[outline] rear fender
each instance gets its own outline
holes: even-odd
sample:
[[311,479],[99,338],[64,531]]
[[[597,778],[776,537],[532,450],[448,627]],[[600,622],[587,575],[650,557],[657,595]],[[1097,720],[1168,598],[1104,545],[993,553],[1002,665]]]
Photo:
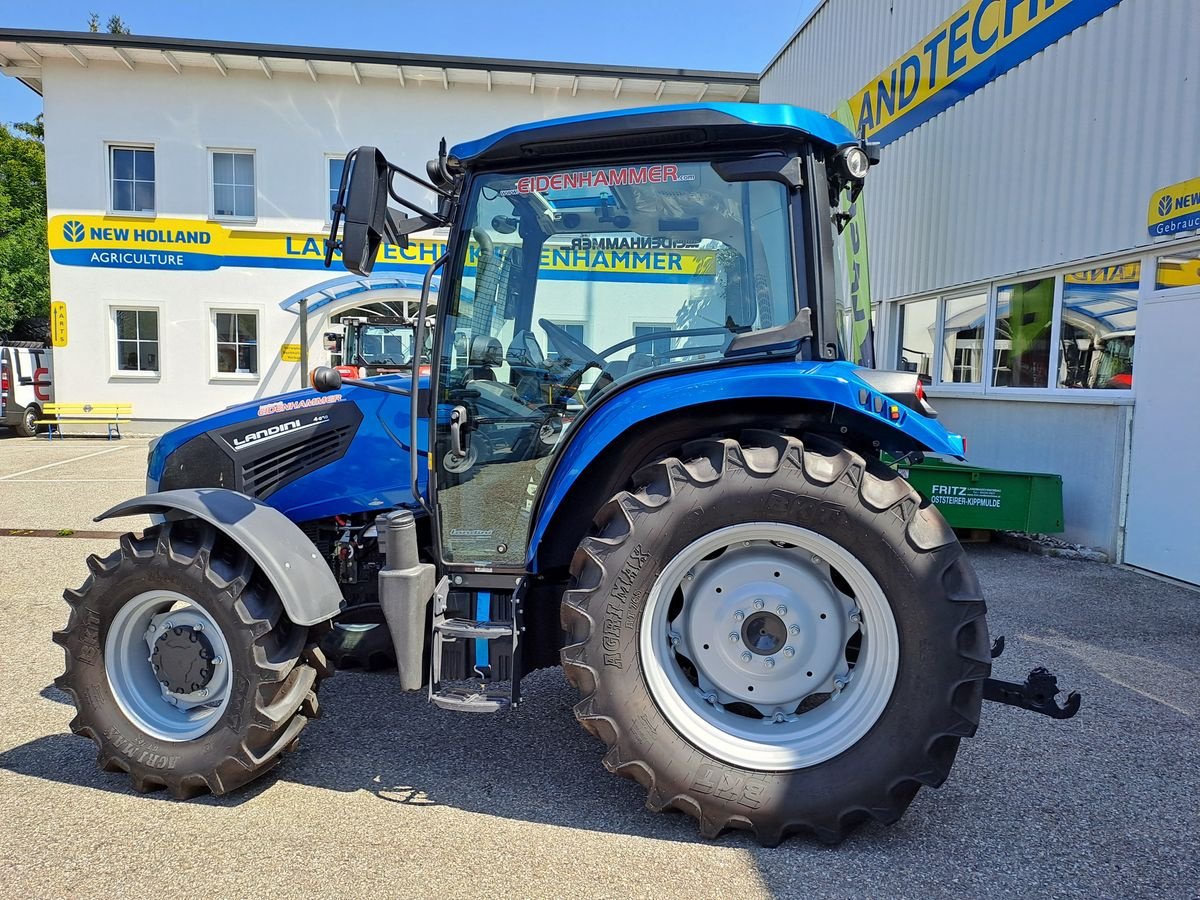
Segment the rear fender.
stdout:
[[853,414],[852,418],[871,423],[876,431],[896,434],[896,445],[961,458],[965,455],[963,436],[947,431],[942,425],[889,397],[859,376],[860,368],[846,362],[800,362],[788,360],[775,363],[756,362],[740,366],[724,366],[657,375],[608,392],[598,407],[589,409],[564,436],[566,441],[534,503],[528,553],[528,566],[536,568],[538,548],[570,488],[596,458],[635,427],[662,416],[712,404],[778,400],[783,409],[798,402],[833,405]]
[[163,515],[168,521],[193,517],[210,523],[243,548],[268,579],[279,595],[290,620],[298,625],[309,626],[330,619],[341,609],[342,595],[330,569],[307,536],[282,513],[251,497],[231,490],[212,488],[168,490],[126,501],[97,516],[96,521],[138,514]]

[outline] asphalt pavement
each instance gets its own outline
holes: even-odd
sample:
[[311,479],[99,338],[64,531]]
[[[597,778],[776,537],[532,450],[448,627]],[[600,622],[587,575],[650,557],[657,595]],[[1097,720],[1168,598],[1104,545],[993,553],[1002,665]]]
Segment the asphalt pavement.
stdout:
[[742,833],[704,841],[687,816],[646,812],[641,788],[602,770],[602,746],[577,727],[570,710],[575,696],[557,668],[536,673],[522,683],[527,704],[514,713],[476,717],[436,710],[420,695],[400,694],[394,673],[341,672],[321,688],[324,717],[306,728],[299,748],[266,778],[231,796],[182,802],[131,792],[123,776],[99,772],[92,743],[69,733],[72,706],[51,684],[62,667],[62,653],[49,637],[67,618],[61,591],[84,581],[86,555],[111,551],[116,539],[86,539],[58,532],[120,531],[122,522],[92,523],[95,513],[142,490],[146,442],[136,439],[20,440],[0,433],[0,585],[8,616],[5,652],[0,653],[0,897],[308,897],[312,896],[529,897],[1199,897],[1200,889],[1200,592],[1105,564],[1037,557],[989,544],[968,549],[984,586],[992,635],[1006,634],[1008,647],[994,674],[1019,679],[1034,665],[1045,664],[1085,697],[1082,712],[1066,723],[987,703],[979,735],[964,743],[949,782],[940,790],[923,790],[898,826],[864,826],[836,849],[797,837],[774,849],[761,849]]

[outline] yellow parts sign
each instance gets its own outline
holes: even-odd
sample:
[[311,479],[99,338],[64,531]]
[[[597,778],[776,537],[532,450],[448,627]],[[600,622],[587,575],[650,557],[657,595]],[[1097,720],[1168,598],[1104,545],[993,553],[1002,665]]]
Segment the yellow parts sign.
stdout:
[[280,358],[281,362],[298,363],[301,361],[301,344],[282,344],[280,351]]
[[66,303],[62,301],[52,301],[50,312],[51,340],[52,347],[59,348],[67,346],[68,342],[67,314]]
[[1115,5],[1122,0],[970,0],[917,44],[851,96],[852,130],[884,144],[891,143]]
[[1154,237],[1171,235],[1186,231],[1200,229],[1200,176],[1155,190],[1151,197],[1148,208],[1147,221],[1149,234]]

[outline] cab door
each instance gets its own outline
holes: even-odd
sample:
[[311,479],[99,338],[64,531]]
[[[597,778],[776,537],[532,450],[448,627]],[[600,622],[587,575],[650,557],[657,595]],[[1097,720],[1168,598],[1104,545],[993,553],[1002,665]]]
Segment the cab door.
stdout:
[[[562,406],[543,376],[546,362],[529,326],[536,271],[525,266],[526,250],[518,234],[476,228],[469,242],[463,277],[450,315],[443,317],[443,333],[437,336],[440,352],[432,465],[436,485],[434,500],[443,563],[471,571],[519,571],[524,569],[529,518],[533,500],[562,430]],[[512,213],[510,205],[484,221]],[[509,203],[497,197],[496,205]]]

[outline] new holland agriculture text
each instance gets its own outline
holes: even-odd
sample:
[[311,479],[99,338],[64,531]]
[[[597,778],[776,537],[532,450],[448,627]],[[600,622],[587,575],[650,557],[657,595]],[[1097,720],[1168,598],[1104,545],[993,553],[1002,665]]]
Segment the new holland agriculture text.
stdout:
[[[150,225],[144,220],[114,216],[58,215],[49,221],[49,252],[56,263],[75,266],[194,271],[205,271],[228,267],[324,269],[324,239],[322,235],[235,230],[198,220],[157,218]],[[548,245],[541,254],[542,278],[684,282],[711,277],[716,273],[716,250],[684,246],[679,241],[631,238],[626,242],[575,241],[568,245]],[[406,249],[391,244],[382,246],[376,270],[421,273],[446,250],[444,240],[414,238]],[[478,247],[471,246],[470,266],[478,259]]]

